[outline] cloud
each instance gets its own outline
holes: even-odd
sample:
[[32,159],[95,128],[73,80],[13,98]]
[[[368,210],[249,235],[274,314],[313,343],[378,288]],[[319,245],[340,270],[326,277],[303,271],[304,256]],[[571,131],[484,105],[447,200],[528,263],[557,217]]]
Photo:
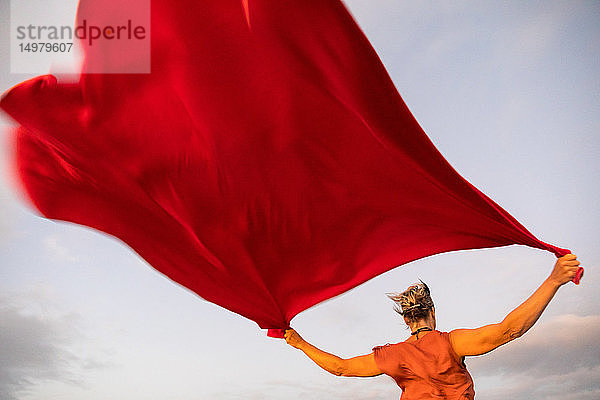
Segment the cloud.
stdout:
[[554,376],[542,377],[535,379],[526,376],[512,375],[507,375],[503,376],[503,384],[497,387],[481,390],[477,390],[477,381],[476,385],[477,398],[484,400],[502,400],[506,399],[517,400],[529,400],[533,399],[556,400],[594,400],[600,398],[600,367],[596,367],[591,369],[583,368],[574,371],[561,376]]
[[50,235],[43,238],[43,243],[45,248],[51,256],[56,258],[57,260],[65,262],[74,262],[78,261],[78,258],[72,255],[67,247],[59,243],[59,239],[57,235]]
[[80,371],[84,370],[104,368],[108,365],[100,362],[93,357],[85,356],[77,353],[74,348],[82,345],[83,337],[80,325],[80,316],[74,313],[60,313],[52,309],[49,292],[43,288],[37,287],[28,292],[8,297],[0,297],[0,358],[2,362],[2,370],[0,374],[0,399],[11,400],[28,393],[38,385],[48,381],[56,381],[72,385],[83,385]]
[[274,380],[270,382],[266,382],[257,387],[250,389],[236,385],[231,386],[226,390],[222,390],[214,393],[209,397],[225,400],[242,399],[246,400],[279,399],[286,398],[320,400],[339,400],[354,399],[373,400],[398,398],[401,392],[393,380],[388,377],[364,378],[349,378],[326,376],[315,380],[308,379],[303,382],[287,380]]
[[588,399],[600,397],[600,315],[583,316],[569,315],[561,315],[537,326],[530,332],[521,338],[487,355],[467,360],[467,364],[474,377],[476,384],[479,380],[482,385],[481,398],[492,400],[510,398],[515,400],[536,398],[553,399]]

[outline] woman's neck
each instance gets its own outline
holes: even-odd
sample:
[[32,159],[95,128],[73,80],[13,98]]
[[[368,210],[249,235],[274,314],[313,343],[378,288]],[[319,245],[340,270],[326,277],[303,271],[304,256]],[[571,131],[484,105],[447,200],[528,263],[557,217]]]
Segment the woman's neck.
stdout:
[[411,337],[407,340],[417,340],[430,332],[434,330],[434,328],[427,324],[416,324],[412,326],[410,326],[411,330]]
[[435,325],[427,322],[428,321],[421,321],[417,322],[409,324],[409,327],[412,333],[420,329],[425,328],[430,328],[428,329],[433,330],[435,329]]
[[426,334],[430,331],[436,330],[436,326],[435,311],[433,310],[424,318],[422,318],[415,321],[411,321],[405,318],[405,322],[406,322],[411,331],[411,334],[419,331],[419,334],[411,335],[411,341],[413,338],[417,339],[422,336]]

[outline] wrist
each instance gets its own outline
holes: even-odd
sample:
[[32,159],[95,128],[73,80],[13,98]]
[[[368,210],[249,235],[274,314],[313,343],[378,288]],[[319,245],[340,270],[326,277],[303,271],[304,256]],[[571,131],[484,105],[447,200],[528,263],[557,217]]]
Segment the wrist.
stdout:
[[297,343],[296,343],[295,347],[300,350],[304,351],[306,348],[307,342],[303,340],[302,340]]
[[554,288],[557,289],[565,283],[561,282],[552,275],[550,275],[546,280],[547,283]]

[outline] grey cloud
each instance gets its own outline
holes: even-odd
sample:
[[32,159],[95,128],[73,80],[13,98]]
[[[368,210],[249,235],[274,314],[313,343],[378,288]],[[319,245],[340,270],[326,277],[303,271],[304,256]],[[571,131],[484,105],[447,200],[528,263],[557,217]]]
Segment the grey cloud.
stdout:
[[388,377],[364,378],[345,378],[325,376],[317,381],[313,380],[298,381],[282,380],[275,380],[265,383],[250,390],[235,385],[227,390],[213,393],[209,398],[216,398],[225,400],[232,399],[257,400],[269,399],[276,400],[284,398],[319,400],[340,400],[353,399],[374,400],[398,398],[401,392],[395,383]]
[[600,315],[589,316],[561,315],[535,327],[528,333],[515,341],[504,346],[487,355],[468,360],[470,367],[484,375],[494,375],[502,373],[517,373],[538,377],[552,375],[563,375],[576,368],[600,366],[600,348],[597,343],[600,336]]
[[533,399],[556,400],[588,400],[600,398],[600,367],[590,369],[586,368],[581,368],[573,371],[562,376],[551,376],[534,378],[517,374],[507,374],[502,376],[503,384],[497,387],[489,388],[482,390],[478,390],[476,385],[477,398],[481,400],[502,400],[506,399],[517,400],[529,400]]
[[597,341],[600,336],[600,315],[587,316],[561,315],[535,327],[533,331],[514,342],[487,355],[467,360],[469,368],[476,382],[490,380],[495,383],[482,384],[483,390],[479,392],[481,399],[493,400],[510,398],[515,400],[524,399],[571,399],[583,400],[600,398],[600,348]]
[[44,304],[36,304],[35,296],[29,302],[21,300],[18,296],[9,298],[0,296],[0,370],[0,398],[10,400],[27,393],[36,386],[48,381],[57,381],[73,385],[82,385],[80,370],[105,368],[106,365],[92,358],[81,357],[71,349],[81,344],[83,336],[79,327],[79,317],[75,314],[57,313],[52,311]]

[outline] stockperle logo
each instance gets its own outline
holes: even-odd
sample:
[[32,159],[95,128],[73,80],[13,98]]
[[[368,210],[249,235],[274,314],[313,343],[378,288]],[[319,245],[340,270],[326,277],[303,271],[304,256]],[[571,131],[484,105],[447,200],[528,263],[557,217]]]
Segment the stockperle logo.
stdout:
[[129,0],[116,5],[90,0],[12,0],[10,5],[11,13],[10,17],[11,69],[12,73],[127,73],[150,73],[150,0]]

